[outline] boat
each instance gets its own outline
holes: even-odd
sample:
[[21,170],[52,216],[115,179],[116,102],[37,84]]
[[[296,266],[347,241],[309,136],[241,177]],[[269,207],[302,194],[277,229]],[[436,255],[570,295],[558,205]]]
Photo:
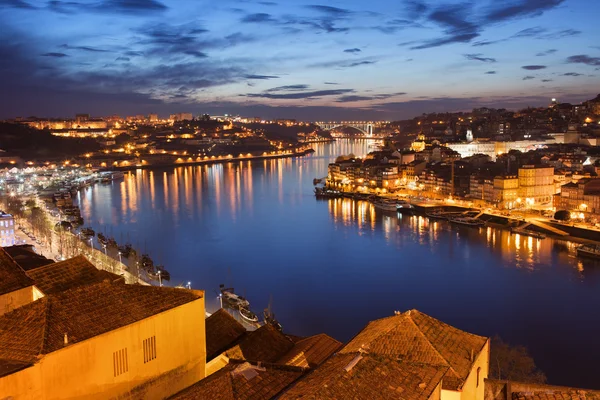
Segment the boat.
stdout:
[[275,319],[275,315],[271,312],[269,308],[265,308],[263,313],[264,317],[264,321],[265,323],[274,327],[279,331],[281,332],[282,330],[282,325]]
[[584,257],[600,259],[600,245],[594,244],[587,244],[577,247],[576,252],[577,256]]
[[388,211],[396,211],[397,209],[397,204],[396,200],[392,199],[379,198],[381,199],[374,200],[373,205],[377,208]]
[[396,208],[397,212],[404,213],[410,213],[414,212],[414,206],[405,200],[398,200],[396,203]]
[[238,310],[241,317],[245,320],[251,323],[257,323],[258,321],[258,316],[246,307],[239,307]]
[[479,227],[484,225],[484,222],[476,218],[470,217],[456,217],[454,218],[450,218],[449,221],[453,223],[469,226],[472,226]]
[[245,298],[234,293],[234,288],[225,288],[224,285],[220,285],[221,296],[224,302],[228,305],[234,307],[234,308],[247,307],[249,306],[249,302]]
[[316,197],[333,198],[337,198],[342,197],[342,193],[339,191],[330,189],[322,188],[315,188],[314,191]]
[[429,218],[432,219],[434,219],[449,220],[447,214],[441,211],[434,211],[432,212],[424,214]]
[[515,228],[511,228],[511,233],[527,236],[533,237],[539,239],[545,239],[546,235],[542,233],[530,230]]

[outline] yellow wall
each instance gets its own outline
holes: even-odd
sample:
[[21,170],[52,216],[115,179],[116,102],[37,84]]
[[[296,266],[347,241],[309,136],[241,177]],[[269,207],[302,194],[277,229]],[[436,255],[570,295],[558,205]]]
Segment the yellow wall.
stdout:
[[[485,395],[484,388],[484,379],[488,378],[489,370],[489,365],[490,343],[489,338],[484,347],[477,357],[468,376],[463,385],[461,391],[442,390],[441,400],[483,400]],[[480,368],[479,381],[477,383],[477,369]]]
[[[73,344],[47,355],[33,367],[9,376],[7,380],[0,378],[0,393],[4,396],[12,396],[14,400],[29,399],[107,399],[121,397],[129,397],[137,399],[163,399],[193,384],[205,376],[206,350],[204,297],[195,301],[116,330],[98,336],[82,342]],[[128,371],[114,377],[113,353],[127,347]],[[144,364],[143,340],[153,336],[156,338],[156,358]],[[24,384],[33,373],[41,376],[40,390],[31,390],[30,383]]]
[[461,392],[459,391],[446,390],[442,389],[441,392],[441,400],[461,400]]
[[441,382],[440,382],[435,389],[428,399],[429,400],[440,400],[441,398]]
[[229,358],[223,354],[222,354],[209,361],[206,365],[206,376],[208,376],[218,371],[224,367],[229,363]]
[[1,295],[0,296],[0,315],[2,315],[17,308],[30,303],[39,298],[44,296],[33,286],[28,287],[11,292]]

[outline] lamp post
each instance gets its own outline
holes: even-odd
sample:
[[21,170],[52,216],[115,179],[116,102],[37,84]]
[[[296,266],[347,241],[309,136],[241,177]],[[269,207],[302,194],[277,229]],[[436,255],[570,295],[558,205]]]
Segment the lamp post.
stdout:
[[158,270],[159,286],[162,287],[161,272],[162,271]]
[[186,288],[191,290],[191,283],[192,282],[188,281],[186,286],[188,287]]

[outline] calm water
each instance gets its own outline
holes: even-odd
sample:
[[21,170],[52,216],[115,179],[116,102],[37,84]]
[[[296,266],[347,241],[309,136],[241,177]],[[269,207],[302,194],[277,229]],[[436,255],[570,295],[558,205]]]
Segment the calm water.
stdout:
[[325,332],[344,342],[356,334],[368,321],[393,314],[394,310],[418,309],[457,327],[478,334],[490,336],[497,334],[510,343],[526,345],[551,383],[600,389],[600,264],[575,258],[573,245],[563,242],[512,236],[507,232],[488,228],[458,227],[420,217],[404,217],[374,209],[370,204],[346,199],[319,201],[314,198],[312,180],[326,175],[327,164],[341,154],[367,154],[368,142],[341,141],[336,143],[315,145],[315,153],[305,158],[274,160],[132,172],[121,182],[95,186],[80,193],[78,200],[84,217],[96,230],[104,230],[121,242],[128,240],[168,268],[174,284],[191,281],[193,287],[206,290],[208,307],[214,307],[219,284],[224,283],[247,297],[257,313],[267,306],[272,296],[274,312],[288,333],[303,335]]

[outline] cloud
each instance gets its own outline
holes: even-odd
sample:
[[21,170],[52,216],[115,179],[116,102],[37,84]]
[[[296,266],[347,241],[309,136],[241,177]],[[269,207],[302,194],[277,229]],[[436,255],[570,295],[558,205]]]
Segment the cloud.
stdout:
[[542,79],[541,82],[551,82],[554,80],[550,79]]
[[105,0],[97,7],[100,9],[107,9],[116,12],[131,14],[144,13],[151,13],[165,11],[168,7],[156,0]]
[[256,80],[261,80],[278,79],[279,77],[280,76],[268,75],[263,75],[249,74],[244,76],[245,79]]
[[116,61],[120,61],[129,62],[130,60],[130,58],[128,57],[118,57],[114,60]]
[[337,16],[344,16],[352,13],[348,10],[335,7],[322,5],[308,5],[305,7],[327,14]]
[[277,99],[306,99],[320,97],[341,95],[354,92],[354,89],[338,89],[334,90],[323,90],[304,92],[280,93],[271,93],[267,92],[252,94],[245,94],[246,97],[258,98]]
[[361,49],[357,48],[348,48],[350,49],[345,49],[344,52],[349,53],[356,53],[361,52]]
[[22,0],[0,0],[0,8],[5,7],[9,7],[25,9],[36,9],[32,5]]
[[41,54],[42,56],[47,57],[52,57],[59,58],[68,57],[68,55],[64,53],[54,52],[50,52],[42,54]]
[[531,80],[536,78],[533,76],[524,76],[526,77],[522,78],[522,80]]
[[591,57],[587,55],[575,55],[567,58],[567,63],[577,63],[584,64],[592,66],[600,66],[600,57]]
[[102,49],[94,47],[88,46],[72,46],[67,44],[63,44],[58,47],[71,50],[80,50],[90,52],[99,52],[103,53],[104,52],[111,52],[108,50]]
[[560,76],[572,76],[574,77],[581,76],[584,74],[573,72],[567,72],[569,73],[565,73]]
[[443,28],[446,36],[430,40],[423,42],[419,45],[411,47],[411,49],[425,49],[455,43],[467,43],[479,36],[481,27],[479,25],[468,20],[467,16],[471,14],[473,3],[461,3],[459,4],[446,4],[439,6],[427,16],[429,21],[438,25]]
[[276,22],[272,17],[270,14],[264,13],[253,13],[255,14],[251,14],[247,15],[241,19],[241,22],[250,23],[259,23]]
[[488,75],[497,74],[497,72],[495,71],[488,71],[486,72],[484,73],[486,74],[490,74]]
[[537,53],[536,56],[541,57],[541,56],[545,56],[556,53],[558,51],[555,49],[550,49],[545,51]]
[[527,66],[523,66],[520,68],[527,70],[537,70],[546,69],[547,67],[543,65],[525,65]]
[[537,16],[541,15],[545,12],[561,5],[566,0],[528,0],[508,1],[508,0],[499,4],[501,5],[491,8],[484,16],[482,21],[489,23],[496,23],[518,18]]
[[339,83],[333,82],[324,82],[324,84],[329,85],[339,85]]
[[350,102],[365,101],[372,100],[373,98],[369,96],[349,95],[347,96],[342,96],[335,101],[338,102]]
[[294,91],[305,90],[309,88],[309,85],[303,84],[297,84],[295,85],[288,85],[276,87],[266,90],[266,92],[291,91]]
[[422,18],[429,9],[429,5],[424,2],[420,0],[411,0],[405,2],[404,5],[409,17],[413,20]]
[[478,54],[463,54],[463,56],[469,60],[478,61],[489,63],[493,63],[497,61],[495,58],[485,57],[481,57],[484,56],[480,53],[476,53]]
[[360,62],[355,62],[348,65],[346,66],[349,67],[355,67],[365,65],[375,64],[377,62],[375,61],[358,61]]

